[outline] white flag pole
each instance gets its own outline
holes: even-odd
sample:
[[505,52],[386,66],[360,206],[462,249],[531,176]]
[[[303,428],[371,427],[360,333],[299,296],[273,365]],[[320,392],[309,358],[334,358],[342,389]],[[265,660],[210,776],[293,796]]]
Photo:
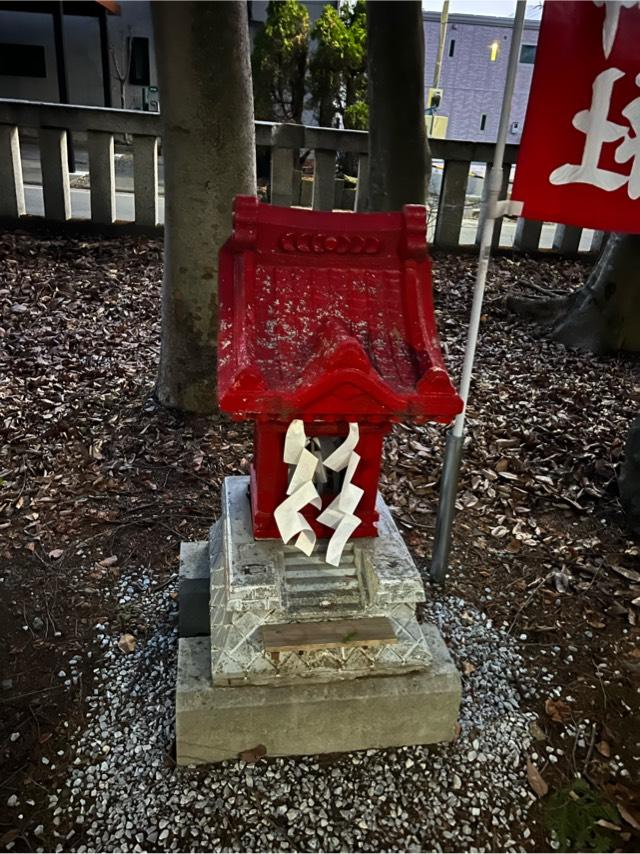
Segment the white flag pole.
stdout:
[[431,568],[431,579],[442,585],[447,570],[458,480],[464,439],[465,416],[472,376],[495,220],[506,212],[507,202],[499,202],[503,173],[503,161],[513,93],[519,60],[519,54],[526,8],[526,0],[517,0],[500,121],[492,166],[486,177],[488,188],[485,196],[478,264],[459,394],[463,402],[463,410],[457,417],[447,436]]

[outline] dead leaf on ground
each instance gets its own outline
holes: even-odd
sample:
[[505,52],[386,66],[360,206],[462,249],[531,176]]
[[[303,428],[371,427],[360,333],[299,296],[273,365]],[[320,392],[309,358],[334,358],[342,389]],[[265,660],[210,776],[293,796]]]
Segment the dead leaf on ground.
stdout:
[[123,653],[127,654],[134,653],[136,646],[136,637],[128,633],[124,633],[120,638],[118,642],[118,647]]
[[97,566],[106,567],[113,566],[118,562],[118,558],[115,554],[99,561]]
[[262,744],[258,744],[256,747],[239,753],[239,761],[241,761],[250,764],[255,762],[267,755],[267,748]]
[[596,748],[599,753],[603,756],[607,758],[611,757],[611,751],[610,746],[608,742],[603,740],[596,744]]
[[530,759],[527,759],[527,778],[530,786],[539,798],[543,797],[549,792],[549,787],[536,766]]
[[545,712],[554,722],[563,723],[572,719],[572,709],[567,703],[561,700],[555,700],[548,698],[545,702]]
[[64,554],[64,550],[62,549],[53,549],[48,553],[48,557],[53,560],[57,560],[58,559]]
[[622,832],[622,827],[604,819],[600,819],[595,823],[599,826],[616,832]]
[[633,582],[640,583],[640,572],[633,570],[617,565],[610,564],[608,567],[618,574],[622,576],[628,580]]
[[640,815],[635,814],[625,807],[622,803],[618,802],[617,804],[617,808],[622,818],[632,827],[636,830],[640,830]]

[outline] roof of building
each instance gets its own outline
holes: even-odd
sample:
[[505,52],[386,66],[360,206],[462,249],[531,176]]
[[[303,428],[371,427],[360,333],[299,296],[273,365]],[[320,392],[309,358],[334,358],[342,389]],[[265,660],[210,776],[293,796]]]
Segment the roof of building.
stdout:
[[[466,24],[478,26],[504,27],[509,29],[513,28],[514,19],[510,17],[479,15],[464,13],[454,13],[448,15],[448,25],[459,24]],[[423,20],[440,24],[441,17],[441,13],[437,11],[423,11]],[[525,18],[524,24],[524,28],[538,30],[540,27],[540,20]]]
[[392,420],[407,418],[449,421],[463,406],[446,373],[436,330],[431,291],[431,273],[426,244],[426,210],[423,206],[407,205],[402,212],[367,214],[315,212],[260,204],[253,196],[235,199],[233,234],[221,251],[219,269],[220,326],[219,337],[218,386],[220,408],[238,419],[268,417],[289,420],[295,417],[337,420]]

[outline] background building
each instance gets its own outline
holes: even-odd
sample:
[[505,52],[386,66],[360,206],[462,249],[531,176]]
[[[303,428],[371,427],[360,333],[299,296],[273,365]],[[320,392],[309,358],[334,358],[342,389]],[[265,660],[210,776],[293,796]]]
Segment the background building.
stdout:
[[[163,96],[156,91],[157,81],[150,2],[143,0],[52,2],[16,2],[0,2],[0,97],[54,102],[61,100],[59,57],[56,50],[55,13],[63,7],[63,35],[68,84],[67,101],[74,104],[154,109]],[[496,139],[511,36],[512,19],[452,13],[449,17],[444,47],[440,85],[444,94],[437,114],[448,117],[447,138],[492,141]],[[509,141],[519,142],[527,103],[539,28],[539,21],[527,20],[525,27],[512,110]],[[431,86],[439,42],[440,14],[426,11],[423,15],[426,48],[425,85]],[[250,0],[247,5],[252,39],[266,19],[268,0]],[[321,0],[306,2],[312,22],[317,19],[326,3]],[[303,121],[312,122],[312,114],[306,110]]]
[[[68,102],[73,104],[121,107],[123,94],[126,108],[143,109],[149,87],[157,86],[150,4],[141,0],[99,3],[82,1],[78,2],[53,3],[41,2],[0,2],[0,97],[55,102],[60,101],[60,71],[54,15],[63,6],[63,37],[68,86]],[[103,76],[103,67],[109,69]]]
[[[449,117],[446,138],[494,142],[497,134],[512,34],[512,19],[451,13],[448,20],[442,62],[440,85],[444,93],[437,114]],[[512,105],[508,142],[519,143],[521,135],[529,93],[539,31],[539,21],[526,20],[520,51],[519,64]],[[440,32],[440,13],[426,11],[423,15],[425,38],[425,86],[431,87],[436,61]]]

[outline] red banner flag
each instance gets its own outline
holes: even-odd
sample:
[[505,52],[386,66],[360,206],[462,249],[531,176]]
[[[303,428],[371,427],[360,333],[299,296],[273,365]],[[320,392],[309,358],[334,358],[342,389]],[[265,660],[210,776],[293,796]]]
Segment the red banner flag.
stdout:
[[523,217],[610,231],[640,233],[640,1],[632,0],[546,0],[544,7],[531,90],[512,194],[513,201],[523,201]]

